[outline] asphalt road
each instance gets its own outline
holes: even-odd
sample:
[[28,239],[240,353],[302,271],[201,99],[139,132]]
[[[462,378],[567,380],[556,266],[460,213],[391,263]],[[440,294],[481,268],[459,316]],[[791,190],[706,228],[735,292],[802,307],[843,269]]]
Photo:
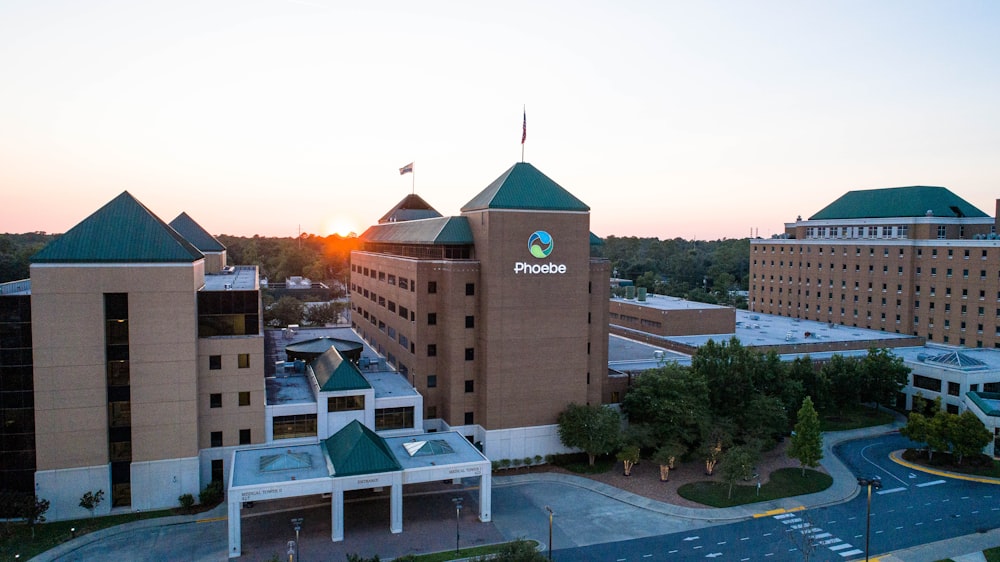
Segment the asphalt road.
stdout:
[[[749,561],[803,560],[803,549],[810,549],[810,561],[861,560],[865,554],[867,494],[863,492],[852,501],[834,506],[775,514],[746,521],[660,536],[555,551],[554,560],[577,561],[645,562],[713,559]],[[1000,490],[994,485],[941,478],[930,474],[914,472],[889,460],[889,452],[911,446],[908,440],[898,434],[844,443],[835,450],[854,473],[865,477],[880,476],[884,488],[872,494],[870,556],[1000,527],[1000,506],[993,496],[1000,498]]]

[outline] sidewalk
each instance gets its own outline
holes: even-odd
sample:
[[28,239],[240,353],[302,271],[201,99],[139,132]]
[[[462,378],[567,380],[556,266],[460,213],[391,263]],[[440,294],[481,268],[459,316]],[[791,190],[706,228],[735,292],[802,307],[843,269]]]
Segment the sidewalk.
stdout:
[[[632,508],[656,513],[689,522],[694,527],[719,524],[793,510],[826,506],[849,501],[860,493],[855,476],[833,453],[834,446],[847,441],[878,436],[896,430],[904,424],[901,420],[888,425],[824,434],[824,457],[820,464],[833,478],[833,485],[826,490],[813,494],[729,508],[690,508],[653,500],[583,477],[553,472],[511,476],[493,476],[493,488],[510,487],[532,484],[556,483],[608,498]],[[931,562],[947,558],[962,562],[983,562],[982,549],[1000,545],[1000,529],[989,532],[950,539],[884,555],[879,558],[882,562]],[[72,557],[73,552],[85,545],[123,534],[154,527],[166,527],[191,523],[225,520],[228,506],[224,503],[212,510],[196,515],[167,517],[138,521],[98,531],[64,543],[38,556],[34,560],[49,561]],[[450,536],[451,522],[443,522],[432,518],[424,525],[408,526],[409,532],[391,536],[392,541],[423,541],[424,548],[436,542],[442,532]],[[320,542],[329,549],[328,537],[319,537]],[[999,485],[1000,479],[988,479]],[[945,478],[953,475],[941,473]]]

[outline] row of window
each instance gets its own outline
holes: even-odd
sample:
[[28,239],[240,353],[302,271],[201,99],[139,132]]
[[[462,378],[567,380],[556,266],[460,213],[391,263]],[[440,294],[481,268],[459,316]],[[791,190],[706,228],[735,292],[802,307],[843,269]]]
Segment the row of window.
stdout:
[[[785,254],[785,246],[770,246],[770,254]],[[812,253],[813,246],[800,246],[796,249],[799,255]],[[768,249],[757,245],[752,245],[752,249],[751,253],[759,253],[764,254],[768,253]],[[972,255],[972,249],[963,249],[963,259],[969,259]],[[923,257],[923,248],[919,247],[915,249],[915,254],[918,259]],[[930,256],[935,259],[938,255],[938,248],[930,248]],[[982,260],[987,260],[987,249],[980,249],[980,256]],[[951,260],[954,256],[955,249],[946,249],[947,257]],[[890,248],[884,247],[882,254],[884,258],[890,256]],[[875,247],[869,247],[868,257],[875,257]],[[831,256],[837,254],[837,249],[831,245],[828,252]],[[905,257],[904,248],[898,248],[898,257],[901,258]],[[840,250],[841,255],[845,256],[849,254],[847,248],[842,246]],[[861,247],[855,247],[855,256],[862,256]],[[793,255],[796,253],[794,248],[790,246],[788,249],[788,255]],[[816,252],[820,255],[825,254],[821,245]]]
[[[223,362],[222,355],[209,355],[209,370],[221,370],[223,366]],[[250,353],[242,353],[237,355],[237,368],[245,369],[250,367]]]
[[[220,447],[224,446],[223,435],[223,431],[212,431],[210,434],[210,447]],[[252,443],[251,434],[251,429],[239,429],[239,445],[247,445]]]
[[845,226],[837,227],[806,227],[806,238],[810,239],[817,238],[898,238],[903,239],[908,238],[908,231],[909,225],[900,225],[896,226],[867,226],[849,227]]
[[[237,404],[241,407],[251,405],[251,393],[248,391],[240,391],[238,394],[238,399]],[[209,396],[210,408],[222,408],[222,393],[211,393]]]

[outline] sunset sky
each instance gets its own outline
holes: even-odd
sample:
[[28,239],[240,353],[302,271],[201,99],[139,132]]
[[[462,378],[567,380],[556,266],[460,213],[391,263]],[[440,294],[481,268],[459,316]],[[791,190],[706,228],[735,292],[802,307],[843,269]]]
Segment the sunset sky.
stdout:
[[[167,222],[184,210],[213,234],[287,236],[363,230],[414,188],[444,215],[452,214],[521,157],[522,105],[527,109],[526,159],[591,207],[591,229],[597,234],[714,239],[776,234],[799,214],[807,218],[847,190],[910,185],[944,185],[992,216],[1000,188],[1000,3],[992,1],[760,1],[538,2],[263,0],[78,1],[2,0],[0,12],[0,232],[63,232],[126,189]],[[414,160],[415,176],[400,176],[397,169]]]

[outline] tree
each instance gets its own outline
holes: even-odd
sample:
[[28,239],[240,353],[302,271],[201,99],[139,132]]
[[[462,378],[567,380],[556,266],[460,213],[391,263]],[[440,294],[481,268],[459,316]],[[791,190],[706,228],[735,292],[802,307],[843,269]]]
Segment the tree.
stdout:
[[339,301],[325,303],[308,306],[305,311],[305,318],[309,324],[321,326],[336,322],[345,305]]
[[[940,408],[930,420],[927,434],[928,454],[928,459],[931,459],[934,451],[949,452],[951,428],[953,415]],[[940,397],[936,400],[940,406]]]
[[805,467],[815,468],[823,456],[819,417],[813,405],[812,399],[808,396],[803,399],[802,405],[797,414],[797,422],[795,426],[795,432],[791,439],[791,443],[788,453],[789,457],[799,460],[803,478],[805,474]]
[[617,460],[622,461],[624,465],[624,476],[631,476],[631,468],[639,461],[640,455],[640,450],[638,446],[632,445],[627,445],[617,455]]
[[669,471],[674,468],[677,459],[684,455],[687,450],[679,442],[673,441],[666,444],[657,449],[653,455],[651,460],[659,465],[660,477],[660,482],[665,482],[669,480]]
[[558,417],[558,434],[563,445],[583,450],[588,456],[589,465],[593,466],[597,455],[608,454],[619,446],[621,435],[621,419],[619,414],[613,409],[597,405],[579,405],[572,402]]
[[759,459],[760,454],[758,449],[751,445],[739,445],[731,449],[726,453],[722,463],[722,474],[723,478],[729,485],[728,495],[727,497],[731,499],[733,488],[737,480],[749,480],[752,476],[754,472],[754,468]]
[[951,441],[953,453],[958,456],[957,463],[961,464],[965,455],[975,455],[981,453],[983,448],[987,446],[993,438],[992,434],[972,411],[967,410],[961,414],[955,416],[951,425]]
[[927,417],[918,411],[914,410],[908,416],[907,424],[900,429],[900,434],[914,442],[927,445],[927,449],[929,457],[931,456],[931,451],[928,444],[930,429],[930,422]]
[[701,432],[709,417],[708,396],[708,386],[705,378],[691,369],[671,362],[662,367],[643,372],[623,399],[622,407],[628,418],[631,426],[642,424],[650,427],[657,442],[679,441],[689,448],[696,446]]
[[287,326],[291,324],[301,324],[304,313],[304,306],[302,302],[295,298],[290,296],[284,296],[265,310],[265,322],[271,326]]
[[49,500],[40,498],[36,495],[29,495],[24,498],[21,510],[21,514],[31,528],[32,536],[33,540],[35,536],[35,527],[36,523],[46,521],[44,514],[49,510],[50,504]]
[[721,459],[724,449],[731,444],[732,438],[730,431],[723,424],[717,424],[707,428],[702,445],[699,450],[699,454],[704,461],[706,474],[712,475],[716,466]]
[[830,399],[834,408],[841,409],[853,408],[859,401],[861,395],[859,386],[858,361],[854,358],[847,358],[836,353],[821,368],[821,375],[829,385]]
[[861,361],[859,369],[860,374],[862,399],[873,402],[876,410],[880,404],[892,404],[896,394],[907,384],[911,369],[904,364],[902,358],[894,355],[887,348],[870,348],[866,357]]
[[104,491],[101,489],[96,492],[87,491],[80,499],[79,506],[88,510],[93,518],[96,509],[103,500],[104,496]]

